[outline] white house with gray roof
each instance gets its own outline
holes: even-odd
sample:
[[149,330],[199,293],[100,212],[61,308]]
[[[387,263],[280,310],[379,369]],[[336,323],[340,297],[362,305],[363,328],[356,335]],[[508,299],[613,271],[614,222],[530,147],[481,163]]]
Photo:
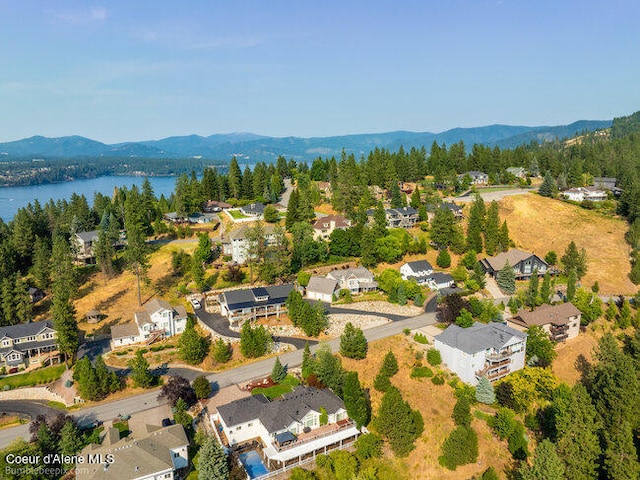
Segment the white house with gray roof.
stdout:
[[[253,395],[217,407],[217,411],[212,414],[211,421],[216,432],[222,431],[224,440],[230,447],[257,439],[263,444],[262,453],[268,464],[277,468],[315,451],[321,454],[323,447],[355,439],[360,433],[353,421],[349,419],[344,402],[328,389],[322,390],[314,387],[296,386],[293,391],[271,401],[262,395]],[[323,410],[326,414],[326,425],[322,419]]]
[[312,276],[306,288],[306,295],[309,300],[319,300],[325,303],[332,303],[334,296],[339,290],[338,283],[336,279],[317,276]]
[[[146,425],[144,433],[120,439],[118,430],[111,427],[106,431],[101,445],[90,444],[82,450],[78,457],[83,459],[82,463],[78,462],[76,466],[76,480],[111,480],[115,479],[142,480],[171,480],[181,477],[175,473],[189,466],[188,451],[189,441],[181,424],[177,424],[167,427],[162,427]],[[89,461],[97,458],[103,459],[98,463]]]
[[187,313],[185,307],[181,305],[174,306],[163,300],[155,298],[145,305],[145,309],[134,313],[134,323],[116,325],[111,328],[112,348],[115,348],[133,343],[146,342],[149,344],[156,340],[182,333],[186,327],[187,317]]
[[481,377],[486,377],[492,381],[498,380],[512,372],[524,368],[527,334],[500,323],[483,324],[476,321],[472,327],[462,328],[456,325],[451,325],[445,330],[434,338],[434,346],[440,352],[443,363],[463,381],[472,385],[476,385]]
[[364,267],[360,266],[355,268],[340,269],[331,271],[327,274],[327,278],[333,279],[338,282],[340,289],[348,289],[352,294],[377,290],[378,284],[374,279],[374,275]]
[[[247,262],[247,250],[249,246],[249,243],[246,237],[247,229],[251,227],[251,225],[244,225],[241,227],[231,232],[222,242],[222,247],[223,255],[231,256],[232,260],[240,264]],[[263,226],[265,246],[272,246],[277,240],[273,226],[265,224]]]
[[57,334],[51,321],[41,321],[0,327],[0,367],[4,366],[8,369],[24,367],[36,364],[44,364],[58,362],[60,357],[56,344]]
[[419,261],[407,262],[400,267],[400,271],[403,280],[415,279],[418,284],[422,284],[426,282],[429,277],[433,272],[433,266],[426,260],[417,260]]

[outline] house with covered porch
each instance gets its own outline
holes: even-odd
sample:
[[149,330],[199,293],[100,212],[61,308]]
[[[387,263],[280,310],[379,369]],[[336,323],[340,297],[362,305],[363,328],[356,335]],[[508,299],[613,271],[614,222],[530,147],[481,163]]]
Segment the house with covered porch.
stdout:
[[282,469],[296,464],[332,449],[341,448],[353,442],[360,435],[360,431],[349,417],[343,401],[328,389],[321,390],[314,387],[296,386],[294,390],[270,401],[264,395],[253,395],[217,407],[217,411],[212,414],[211,419],[215,431],[223,445],[232,448],[236,448],[248,443],[257,443],[263,460],[269,469]]
[[0,327],[0,367],[6,367],[9,371],[13,368],[27,367],[35,365],[42,365],[58,363],[60,358],[56,343],[57,334],[51,321],[40,321]]
[[265,317],[273,315],[279,316],[282,313],[286,313],[286,301],[289,294],[294,288],[293,283],[273,286],[259,287],[225,291],[218,296],[218,301],[220,305],[220,313],[227,318],[231,327],[240,327],[247,320],[254,320],[259,317]]

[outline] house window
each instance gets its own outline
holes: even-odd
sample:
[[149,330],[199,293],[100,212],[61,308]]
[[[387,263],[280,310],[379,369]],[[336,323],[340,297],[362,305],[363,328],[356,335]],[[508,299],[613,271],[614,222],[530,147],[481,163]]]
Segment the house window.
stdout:
[[180,457],[180,453],[178,452],[173,452],[173,458],[177,458]]
[[252,427],[253,423],[248,423],[248,427]]
[[11,345],[11,340],[4,340],[2,343],[3,346],[7,346]]
[[236,431],[242,430],[240,429],[243,427],[239,426],[236,428]]

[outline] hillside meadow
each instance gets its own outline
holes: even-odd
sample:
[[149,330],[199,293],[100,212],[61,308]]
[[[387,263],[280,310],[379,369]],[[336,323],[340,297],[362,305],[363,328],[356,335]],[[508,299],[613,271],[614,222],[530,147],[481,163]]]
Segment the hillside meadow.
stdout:
[[598,281],[601,294],[634,294],[638,289],[628,278],[631,268],[629,260],[629,247],[623,236],[629,227],[623,219],[605,216],[597,211],[588,210],[557,200],[532,194],[527,195],[506,197],[499,202],[501,218],[507,221],[511,238],[515,243],[517,248],[533,252],[542,257],[550,250],[555,250],[560,258],[568,244],[573,240],[579,248],[586,248],[588,260],[588,272],[582,280],[582,285],[589,286]]

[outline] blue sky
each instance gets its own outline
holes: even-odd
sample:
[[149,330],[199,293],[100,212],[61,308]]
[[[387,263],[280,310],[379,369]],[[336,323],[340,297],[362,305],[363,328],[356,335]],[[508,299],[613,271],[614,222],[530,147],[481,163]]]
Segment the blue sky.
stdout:
[[369,1],[163,1],[62,1],[0,0],[0,142],[38,134],[47,136],[82,135],[108,143],[162,138],[173,135],[226,133],[240,131],[277,136],[320,136],[403,130],[439,132],[451,128],[492,124],[549,125],[569,123],[579,119],[606,119],[640,110],[640,2],[633,0],[616,1],[479,0]]

